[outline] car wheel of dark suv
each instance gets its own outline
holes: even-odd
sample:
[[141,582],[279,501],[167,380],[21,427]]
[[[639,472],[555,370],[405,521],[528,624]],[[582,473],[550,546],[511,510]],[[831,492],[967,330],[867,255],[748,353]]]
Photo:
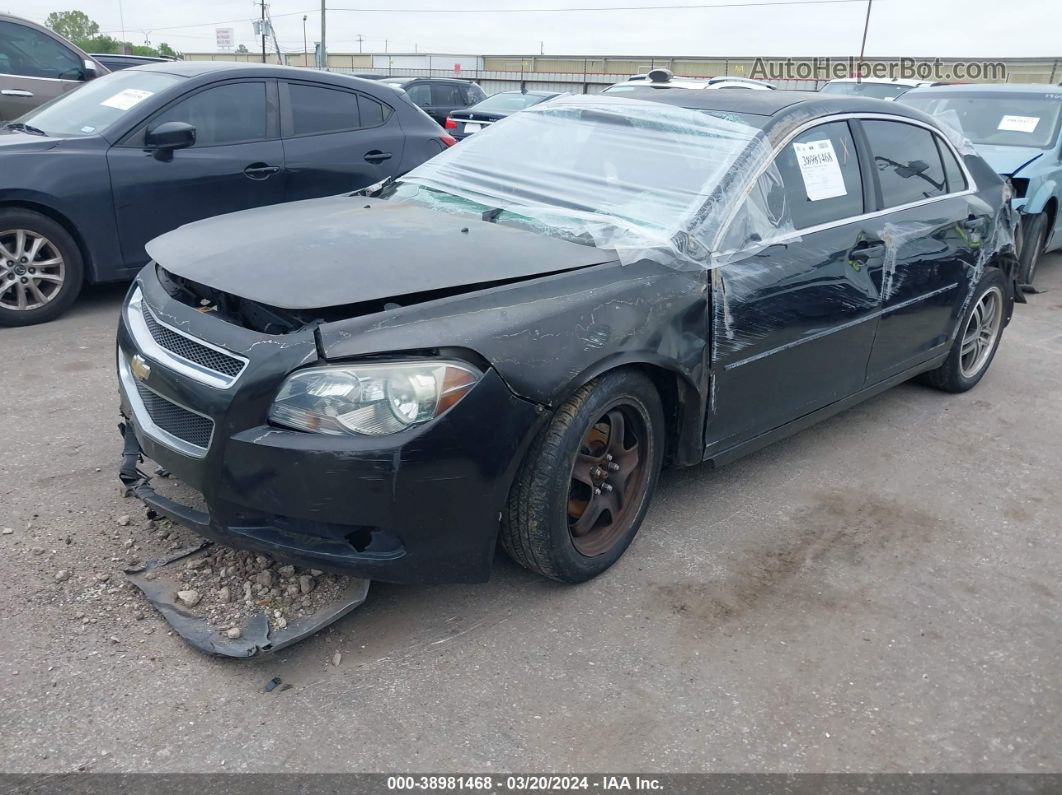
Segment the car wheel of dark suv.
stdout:
[[922,375],[921,379],[929,385],[946,392],[959,393],[969,390],[979,382],[991,364],[1002,336],[1007,312],[1007,293],[1005,277],[999,269],[991,267],[986,269],[971,298],[948,356],[941,366]]
[[535,572],[562,582],[583,582],[603,572],[621,556],[639,530],[653,493],[663,458],[664,420],[659,396],[653,383],[639,371],[622,369],[610,372],[583,387],[558,408],[552,420],[531,447],[511,491],[501,533],[503,547],[518,563]]
[[0,213],[0,326],[23,326],[49,321],[66,311],[77,297],[83,282],[83,265],[79,249],[71,236],[60,224],[44,215],[24,209],[2,209]]

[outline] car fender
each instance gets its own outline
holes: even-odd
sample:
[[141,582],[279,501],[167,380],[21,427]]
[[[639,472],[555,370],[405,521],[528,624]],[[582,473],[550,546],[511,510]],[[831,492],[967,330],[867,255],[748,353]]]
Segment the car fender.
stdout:
[[109,252],[116,255],[117,249],[113,218],[96,218],[99,214],[94,211],[86,213],[75,203],[65,201],[59,197],[41,191],[22,189],[0,190],[0,208],[19,208],[37,212],[50,218],[64,227],[78,245],[86,270],[86,281],[93,282],[98,280],[97,263]]
[[1059,196],[1059,182],[1055,179],[1047,179],[1040,183],[1038,187],[1034,190],[1032,194],[1027,196],[1022,212],[1027,215],[1037,214],[1044,211],[1045,206],[1052,196]]

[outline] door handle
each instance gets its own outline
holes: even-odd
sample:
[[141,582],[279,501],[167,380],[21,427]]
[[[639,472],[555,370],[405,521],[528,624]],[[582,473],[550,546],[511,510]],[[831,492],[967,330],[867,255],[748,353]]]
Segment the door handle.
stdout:
[[32,97],[34,96],[33,92],[21,89],[0,89],[0,95],[12,97]]
[[245,168],[243,173],[250,179],[260,180],[264,180],[279,172],[280,168],[276,166],[272,166],[264,163],[253,163]]
[[879,255],[884,246],[883,241],[873,240],[860,240],[848,251],[848,263],[856,272],[861,271],[864,265],[871,259]]
[[384,152],[377,150],[372,150],[365,155],[364,158],[367,162],[374,163],[380,163],[391,158],[392,154],[388,152]]

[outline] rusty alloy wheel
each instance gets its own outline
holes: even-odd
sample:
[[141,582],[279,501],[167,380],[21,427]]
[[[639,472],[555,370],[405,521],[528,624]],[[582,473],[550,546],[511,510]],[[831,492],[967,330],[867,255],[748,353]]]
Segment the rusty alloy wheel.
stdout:
[[621,403],[612,407],[591,426],[582,441],[573,466],[567,504],[568,526],[573,545],[584,556],[591,557],[607,553],[618,540],[624,538],[637,516],[649,478],[648,453],[648,429],[642,414],[632,407]]

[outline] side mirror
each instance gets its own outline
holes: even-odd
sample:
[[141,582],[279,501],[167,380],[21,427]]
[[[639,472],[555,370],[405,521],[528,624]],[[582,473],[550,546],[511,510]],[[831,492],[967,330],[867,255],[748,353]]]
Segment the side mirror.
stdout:
[[88,59],[84,59],[81,79],[84,81],[88,81],[94,79],[99,76],[95,63]]
[[193,146],[196,141],[196,128],[188,123],[175,121],[171,122],[165,122],[147,131],[145,138],[146,148],[154,151],[157,158],[165,160],[171,159],[175,150]]

